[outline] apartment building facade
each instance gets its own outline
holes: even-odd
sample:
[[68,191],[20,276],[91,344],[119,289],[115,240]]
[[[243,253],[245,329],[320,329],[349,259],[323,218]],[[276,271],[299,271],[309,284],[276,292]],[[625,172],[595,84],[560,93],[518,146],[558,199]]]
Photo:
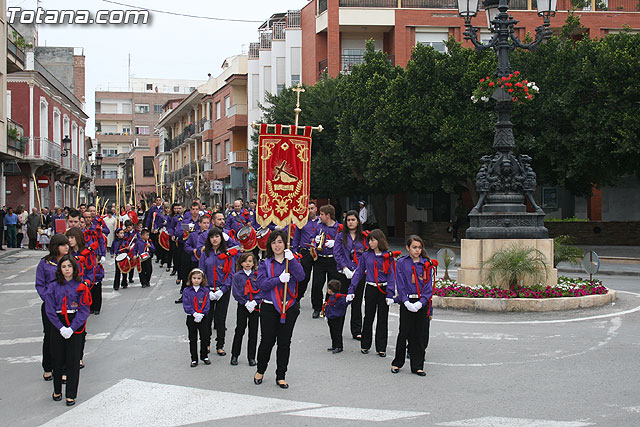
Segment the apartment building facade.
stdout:
[[[142,86],[134,85],[142,91],[95,91],[96,135],[99,153],[103,156],[99,175],[95,182],[97,193],[104,200],[116,201],[116,185],[124,183],[126,196],[120,202],[151,198],[156,192],[156,173],[154,167],[154,160],[157,153],[158,138],[155,126],[160,118],[164,104],[171,100],[182,99],[184,95],[172,93],[161,93],[154,90],[142,90]],[[144,82],[152,82],[152,79],[139,79]],[[135,176],[135,191],[132,193]]]
[[[428,44],[440,51],[446,50],[444,43],[451,35],[458,41],[463,41],[464,21],[458,17],[456,0],[312,0],[302,9],[301,18],[303,53],[302,75],[304,84],[314,84],[325,71],[334,78],[339,72],[348,72],[351,67],[363,61],[365,44],[368,39],[374,39],[376,48],[387,53],[393,63],[404,67],[410,58],[412,49],[417,43]],[[640,30],[640,14],[635,0],[608,0],[604,3],[607,10],[598,10],[601,6],[594,0],[586,10],[575,11],[591,37],[603,37],[610,33],[621,31],[626,24],[635,30]],[[527,33],[535,34],[535,28],[541,24],[532,0],[510,0],[510,12],[519,22],[515,34],[522,37]],[[566,20],[571,4],[569,0],[557,0],[558,13],[551,23],[551,30],[558,33]],[[471,22],[480,28],[481,39],[491,39],[484,13],[480,13]]]
[[160,131],[158,165],[166,164],[163,194],[172,194],[175,187],[176,201],[187,202],[198,196],[207,204],[224,203],[238,197],[246,198],[248,173],[247,108],[247,55],[237,55],[224,60],[222,73],[196,88],[192,93],[179,103],[168,103],[157,126]]

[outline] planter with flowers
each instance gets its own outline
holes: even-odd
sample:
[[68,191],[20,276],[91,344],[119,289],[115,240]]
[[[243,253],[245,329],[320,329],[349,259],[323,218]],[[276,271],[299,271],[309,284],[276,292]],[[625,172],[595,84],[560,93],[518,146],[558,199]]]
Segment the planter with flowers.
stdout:
[[501,77],[486,77],[481,79],[471,98],[474,103],[480,101],[487,102],[492,98],[499,100],[509,100],[521,104],[533,100],[540,90],[536,83],[523,78],[519,71],[515,71],[509,75]]

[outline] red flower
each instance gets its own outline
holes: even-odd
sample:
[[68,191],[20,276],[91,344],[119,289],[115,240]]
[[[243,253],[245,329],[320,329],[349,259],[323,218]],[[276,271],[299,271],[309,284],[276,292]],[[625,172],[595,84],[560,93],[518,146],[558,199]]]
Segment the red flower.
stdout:
[[485,81],[484,77],[483,79],[480,79],[480,82],[484,82]]
[[532,99],[532,95],[528,95],[527,98],[528,99]]
[[496,84],[492,81],[490,82],[489,83],[489,87],[492,87]]
[[513,92],[513,89],[508,89],[508,92],[511,93]]
[[518,75],[521,73],[519,71],[515,71],[513,74],[517,76]]
[[507,79],[508,78],[503,76],[501,79],[502,81],[506,81]]

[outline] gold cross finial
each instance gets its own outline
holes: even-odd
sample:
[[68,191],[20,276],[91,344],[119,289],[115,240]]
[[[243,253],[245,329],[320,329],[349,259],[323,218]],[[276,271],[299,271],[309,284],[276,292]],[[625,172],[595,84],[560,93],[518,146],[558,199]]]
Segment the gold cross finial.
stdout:
[[297,96],[296,107],[299,107],[300,105],[300,94],[305,91],[304,87],[303,89],[300,83],[298,82],[297,86],[296,87],[292,89],[292,91],[297,92]]

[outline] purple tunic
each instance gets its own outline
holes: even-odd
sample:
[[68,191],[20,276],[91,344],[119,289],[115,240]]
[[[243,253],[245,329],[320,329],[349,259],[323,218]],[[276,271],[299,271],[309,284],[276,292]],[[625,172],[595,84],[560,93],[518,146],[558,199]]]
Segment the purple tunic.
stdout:
[[[257,285],[257,272],[251,272],[248,276],[243,269],[235,273],[234,272],[232,287],[232,294],[234,298],[238,303],[243,305],[247,303],[248,301],[253,300],[260,302],[260,290]],[[249,281],[250,289],[249,288],[247,281]]]
[[[337,270],[342,271],[345,267],[352,271],[355,271],[362,255],[367,248],[365,245],[366,237],[362,236],[362,238],[354,241],[349,233],[347,237],[346,247],[343,242],[343,232],[337,233],[335,241],[335,245],[333,249],[334,257],[336,262]],[[354,255],[355,253],[355,261],[354,261]]]
[[385,254],[376,255],[373,250],[366,250],[363,254],[351,280],[348,293],[353,295],[357,286],[361,279],[366,276],[366,283],[376,283],[381,284],[386,282],[387,286],[386,291],[386,298],[394,298],[395,292],[395,262],[389,251],[387,259],[384,256]]
[[43,302],[45,301],[45,297],[50,284],[56,280],[56,274],[58,263],[54,260],[50,260],[48,261],[42,258],[39,263],[36,272],[36,279],[35,286],[38,293]]
[[[184,310],[188,315],[192,315],[196,312],[206,314],[210,311],[209,288],[201,285],[196,293],[194,286],[187,286],[183,291],[182,297]],[[197,306],[194,305],[194,299]]]
[[409,295],[420,295],[419,300],[424,308],[430,303],[433,292],[433,281],[435,272],[431,267],[431,265],[427,259],[421,257],[419,261],[414,263],[410,256],[406,255],[398,260],[396,268],[396,284],[399,302],[403,303],[409,300]]
[[209,230],[199,230],[194,232],[190,234],[184,245],[184,251],[189,254],[190,254],[192,262],[198,262],[199,258],[194,255],[193,251],[197,249],[198,256],[202,257],[201,256],[202,249],[206,242],[206,240]]
[[[325,240],[335,240],[340,224],[336,221],[333,226],[329,226],[325,224],[320,223],[318,228],[316,228],[316,235],[319,235],[323,232],[325,236]],[[316,251],[319,256],[332,256],[334,253],[334,248],[329,248],[324,246]],[[312,237],[315,238],[315,235]]]
[[[45,311],[50,321],[58,330],[64,326],[69,327],[75,331],[81,329],[88,318],[90,311],[90,307],[87,303],[87,301],[83,294],[88,291],[78,292],[78,288],[81,283],[72,279],[71,281],[67,281],[62,285],[56,281],[52,282],[45,297]],[[63,324],[60,320],[57,312],[63,312],[62,308],[65,297],[66,297],[67,312],[75,312],[75,316],[69,325]]]
[[346,300],[346,294],[335,293],[337,294],[330,295],[325,303],[325,310],[324,308],[325,317],[329,319],[343,317],[346,315],[346,311],[349,304]]
[[304,227],[296,229],[294,235],[291,246],[291,251],[298,252],[302,249],[308,249],[314,244],[313,240],[316,234],[316,231],[319,227],[319,219],[317,218],[313,220],[308,220]]
[[[282,299],[284,292],[284,284],[280,282],[279,276],[285,269],[287,261],[277,262],[273,257],[264,259],[259,264],[257,281],[258,285],[261,290],[261,297],[265,300],[271,301],[278,312],[282,314]],[[297,301],[297,282],[304,280],[305,276],[304,270],[297,259],[294,259],[289,262],[289,272],[291,276],[291,280],[288,285],[287,308],[291,307]]]
[[134,256],[139,256],[143,253],[147,251],[150,255],[155,252],[155,248],[153,244],[150,240],[145,241],[141,239],[137,239],[134,246],[133,251]]
[[233,271],[232,266],[235,262],[234,257],[224,259],[220,259],[217,253],[212,249],[208,255],[203,251],[197,267],[204,271],[207,279],[207,284],[212,291],[222,290],[224,294],[231,288],[233,276]]
[[199,230],[199,216],[194,219],[191,213],[192,212],[188,212],[180,217],[178,217],[174,224],[173,235],[177,238],[178,242],[185,242],[183,224],[187,225],[188,224],[194,224],[193,229],[194,232]]

